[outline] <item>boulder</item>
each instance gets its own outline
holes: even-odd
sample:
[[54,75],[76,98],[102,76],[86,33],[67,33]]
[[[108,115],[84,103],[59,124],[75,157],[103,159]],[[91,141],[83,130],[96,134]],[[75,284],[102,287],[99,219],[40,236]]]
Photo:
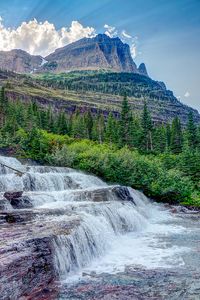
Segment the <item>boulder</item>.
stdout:
[[10,204],[11,204],[13,208],[17,209],[32,208],[33,206],[33,205],[30,198],[27,196],[22,196],[18,198],[14,198],[10,200]]
[[16,199],[22,196],[23,192],[24,191],[14,191],[12,192],[5,192],[4,195],[5,198],[10,201],[10,200],[15,199]]
[[136,205],[133,198],[130,193],[128,188],[124,186],[117,186],[112,189],[115,194],[119,200],[125,201],[129,201]]

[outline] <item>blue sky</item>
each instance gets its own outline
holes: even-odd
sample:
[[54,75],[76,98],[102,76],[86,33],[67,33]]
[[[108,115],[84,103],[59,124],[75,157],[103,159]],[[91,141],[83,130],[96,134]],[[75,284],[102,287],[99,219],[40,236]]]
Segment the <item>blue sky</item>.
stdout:
[[180,96],[182,102],[186,103],[200,110],[200,97],[199,93],[200,77],[200,0],[111,0],[75,0],[71,1],[67,0],[4,0],[0,0],[0,15],[3,19],[2,23],[5,28],[17,29],[23,21],[28,22],[36,18],[38,22],[42,22],[47,21],[53,24],[58,31],[61,27],[70,27],[72,20],[77,21],[84,27],[93,27],[97,33],[105,31],[104,25],[107,24],[116,28],[119,33],[124,30],[135,39],[129,39],[136,43],[137,51],[137,55],[134,59],[136,63],[145,62],[150,76],[154,79],[164,81],[169,89],[173,90],[176,96]]

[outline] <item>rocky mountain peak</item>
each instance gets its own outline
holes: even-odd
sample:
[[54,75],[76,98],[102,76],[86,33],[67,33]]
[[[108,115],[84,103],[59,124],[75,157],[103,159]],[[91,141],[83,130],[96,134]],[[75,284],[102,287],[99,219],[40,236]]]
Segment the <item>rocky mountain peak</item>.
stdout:
[[144,63],[141,63],[138,68],[138,72],[142,75],[149,77],[149,75],[148,75],[146,67]]
[[121,41],[119,37],[112,38],[105,34],[99,34],[92,38],[83,38],[77,41],[57,49],[46,57],[44,58],[38,55],[31,55],[25,51],[19,49],[15,49],[10,51],[0,51],[0,69],[4,70],[13,71],[18,73],[51,72],[55,73],[66,72],[77,70],[106,70],[114,72],[123,72],[136,73],[147,76],[149,75],[143,62],[138,69],[132,58],[129,45]]
[[130,49],[129,45],[125,44],[118,38],[111,38],[105,34],[99,34],[92,38],[84,38],[80,40],[58,49],[53,53],[49,55],[45,59],[49,62],[44,67],[47,71],[49,65],[52,66],[53,62],[55,67],[54,70],[55,72],[59,72],[75,70],[92,70],[105,69],[118,72],[129,72],[138,73],[137,67],[133,60],[131,56]]
[[41,56],[37,55],[38,56],[31,55],[25,51],[20,49],[12,49],[14,50],[6,51],[0,51],[0,69],[2,69],[16,72],[21,73],[29,73],[34,72],[34,70],[38,68],[42,65],[43,59]]

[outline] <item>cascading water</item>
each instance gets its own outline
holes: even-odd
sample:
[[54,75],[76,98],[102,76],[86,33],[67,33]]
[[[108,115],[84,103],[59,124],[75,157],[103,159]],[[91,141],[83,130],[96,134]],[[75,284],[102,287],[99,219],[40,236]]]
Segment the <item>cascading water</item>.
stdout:
[[[142,265],[146,267],[168,267],[174,265],[180,266],[184,264],[179,254],[183,251],[187,251],[187,247],[178,247],[174,246],[168,247],[163,243],[158,248],[160,235],[177,234],[184,231],[183,226],[175,226],[170,224],[172,218],[169,212],[161,206],[153,204],[141,193],[132,189],[118,186],[109,186],[98,178],[69,168],[63,168],[43,166],[29,166],[20,164],[18,160],[11,158],[0,157],[0,162],[23,173],[17,172],[1,165],[0,170],[0,189],[2,201],[5,207],[0,208],[4,213],[1,218],[6,217],[11,224],[14,217],[17,223],[16,227],[8,227],[9,233],[8,238],[5,242],[5,249],[12,249],[13,242],[17,250],[22,249],[22,257],[26,253],[29,258],[30,253],[40,249],[46,260],[47,252],[43,248],[43,239],[50,249],[48,255],[52,257],[52,264],[53,272],[62,280],[76,280],[81,277],[82,272],[89,272],[93,271],[101,273],[106,271],[112,273],[122,271],[126,265]],[[24,191],[21,197],[7,201],[4,197],[4,192],[15,192]]]

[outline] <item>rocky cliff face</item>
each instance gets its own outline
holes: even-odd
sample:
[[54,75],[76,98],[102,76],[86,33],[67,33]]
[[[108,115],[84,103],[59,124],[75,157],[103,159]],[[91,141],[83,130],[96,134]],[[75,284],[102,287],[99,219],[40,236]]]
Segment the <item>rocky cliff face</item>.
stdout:
[[43,62],[43,58],[40,56],[35,56],[31,55],[25,51],[18,49],[13,49],[15,50],[7,51],[0,51],[0,69],[2,69],[12,71],[19,73],[31,73],[33,72],[41,66]]
[[[41,108],[48,109],[50,105],[55,114],[60,111],[64,111],[68,114],[74,113],[78,109],[82,112],[90,110],[95,115],[101,112],[106,118],[111,110],[118,119],[123,98],[120,94],[120,86],[127,93],[128,99],[134,114],[140,115],[143,109],[145,99],[152,116],[154,123],[164,123],[171,122],[176,115],[180,118],[182,125],[186,126],[188,118],[188,113],[193,111],[194,119],[198,124],[200,121],[200,116],[197,110],[183,104],[175,98],[172,92],[167,90],[164,83],[152,81],[150,78],[136,74],[118,73],[111,73],[88,76],[86,72],[80,72],[80,75],[74,76],[74,73],[65,75],[61,80],[56,80],[54,85],[53,80],[62,75],[50,74],[51,78],[43,82],[35,77],[29,77],[25,75],[2,71],[0,69],[0,86],[5,86],[6,95],[9,101],[20,101],[26,104],[32,102],[36,102]],[[66,84],[60,86],[59,83],[65,81]],[[69,81],[64,77],[69,75]],[[104,80],[104,75],[108,83]],[[70,80],[71,75],[73,79]],[[101,88],[103,85],[103,91]]]
[[84,38],[66,46],[58,49],[53,53],[47,56],[45,59],[38,55],[38,56],[31,55],[24,51],[19,49],[15,49],[10,51],[0,51],[0,69],[19,73],[50,72],[65,72],[73,70],[97,70],[104,69],[116,72],[129,72],[143,74],[147,74],[144,70],[144,68],[138,69],[131,56],[129,45],[125,44],[118,38],[111,38],[104,34],[99,34],[93,38]]
[[148,75],[146,67],[144,63],[141,63],[138,68],[138,70],[139,74],[149,77],[149,75]]
[[57,50],[45,58],[49,62],[41,69],[52,71],[52,66],[54,66],[53,71],[58,72],[73,70],[87,70],[102,69],[106,69],[119,72],[131,72],[138,73],[137,67],[133,61],[130,53],[130,49],[128,45],[123,43],[119,38],[111,38],[104,34],[100,34],[93,38],[84,38]]
[[48,72],[56,72],[54,73],[65,72],[75,70],[98,70],[103,69],[118,72],[127,72],[136,73],[148,76],[145,65],[142,63],[138,69],[131,56],[129,45],[124,43],[118,38],[111,38],[104,34],[99,34],[93,38],[85,38],[58,49],[53,53],[47,56],[45,59],[40,56],[33,56],[22,50],[16,49],[9,51],[0,51],[0,69],[21,73]]

